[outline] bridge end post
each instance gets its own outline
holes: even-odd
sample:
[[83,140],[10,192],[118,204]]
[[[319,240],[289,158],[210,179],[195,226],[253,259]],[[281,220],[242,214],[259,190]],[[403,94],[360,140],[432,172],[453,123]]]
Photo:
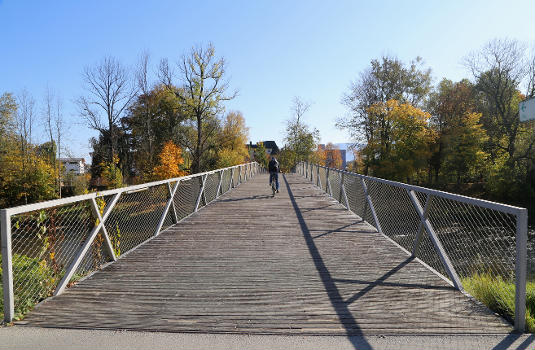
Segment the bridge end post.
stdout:
[[14,300],[13,281],[12,258],[11,224],[11,217],[7,209],[0,210],[1,232],[1,242],[2,272],[3,299],[4,307],[4,320],[7,324],[12,321],[14,317]]
[[516,248],[515,271],[515,316],[514,323],[515,331],[520,332],[525,332],[526,299],[526,286],[527,254],[527,232],[528,220],[527,209],[522,209],[516,216]]

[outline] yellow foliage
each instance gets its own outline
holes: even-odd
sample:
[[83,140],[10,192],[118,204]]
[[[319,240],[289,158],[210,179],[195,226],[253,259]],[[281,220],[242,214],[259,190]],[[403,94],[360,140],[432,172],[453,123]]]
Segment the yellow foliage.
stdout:
[[218,155],[217,167],[221,168],[241,164],[249,159],[249,153],[246,146],[248,135],[248,129],[245,124],[245,120],[241,112],[230,112],[226,116],[221,134],[221,149]]
[[184,162],[181,148],[176,145],[171,141],[167,141],[164,145],[161,152],[159,156],[159,164],[153,170],[153,175],[158,179],[165,179],[178,177],[186,175],[186,171],[182,170],[180,167]]
[[336,146],[331,143],[329,143],[323,147],[320,145],[314,155],[315,158],[319,159],[320,164],[332,168],[336,168],[341,169],[343,162],[341,152]]

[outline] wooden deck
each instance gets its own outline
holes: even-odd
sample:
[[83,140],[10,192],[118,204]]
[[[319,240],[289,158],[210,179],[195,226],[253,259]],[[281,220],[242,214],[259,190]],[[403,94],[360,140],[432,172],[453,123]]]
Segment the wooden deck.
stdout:
[[418,262],[409,260],[407,255],[367,224],[298,175],[281,176],[281,193],[272,199],[266,175],[258,175],[176,226],[59,296],[42,303],[19,324],[34,326],[103,329],[123,329],[180,332],[337,335],[509,333],[513,328],[500,318],[459,292]]

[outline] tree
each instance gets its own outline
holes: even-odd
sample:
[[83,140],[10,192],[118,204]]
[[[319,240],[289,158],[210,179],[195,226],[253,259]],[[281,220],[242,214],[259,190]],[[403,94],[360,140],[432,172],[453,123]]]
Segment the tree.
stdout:
[[29,93],[27,90],[23,90],[17,98],[17,105],[18,105],[16,117],[17,132],[19,139],[19,146],[21,150],[22,158],[22,168],[25,169],[28,165],[31,151],[32,137],[32,131],[35,118],[34,114],[35,112],[35,100]]
[[180,168],[184,163],[182,156],[182,150],[171,141],[167,141],[164,145],[162,150],[159,156],[159,165],[156,166],[153,171],[154,177],[157,179],[163,179],[174,178],[186,175],[188,173]]
[[267,151],[262,142],[259,142],[254,152],[254,160],[260,164],[262,166],[267,169],[268,165],[268,156]]
[[341,153],[338,147],[332,144],[333,143],[329,143],[323,147],[319,146],[318,147],[317,153],[321,163],[325,166],[331,168],[337,168],[341,169],[343,161]]
[[84,88],[87,92],[87,96],[81,96],[77,101],[80,112],[82,116],[87,122],[90,127],[98,131],[102,134],[107,131],[110,140],[108,152],[106,159],[107,162],[113,162],[114,155],[117,153],[117,147],[118,139],[116,132],[118,128],[120,119],[136,95],[136,90],[132,85],[128,72],[118,60],[110,56],[106,56],[99,63],[94,66],[85,68],[83,74],[84,84]]
[[[407,103],[401,103],[396,100],[390,100],[385,103],[377,103],[371,106],[367,112],[371,118],[384,120],[391,128],[386,139],[381,135],[372,135],[375,142],[368,142],[362,151],[365,164],[372,170],[374,176],[410,182],[423,169],[427,166],[430,155],[430,146],[434,140],[435,136],[434,132],[427,126],[430,114]],[[376,129],[375,133],[381,133],[382,129]]]
[[293,115],[291,119],[287,120],[286,134],[285,141],[287,150],[296,157],[291,165],[292,169],[298,162],[308,160],[313,153],[319,140],[319,131],[316,129],[310,130],[309,126],[302,121],[304,114],[310,109],[310,104],[303,102],[299,97],[295,97],[292,103],[291,110]]
[[[342,102],[349,110],[349,114],[345,117],[340,118],[337,123],[338,128],[347,130],[356,143],[382,143],[384,147],[390,136],[391,124],[380,115],[369,116],[368,110],[371,106],[378,103],[385,103],[390,100],[396,100],[402,103],[408,103],[416,107],[420,107],[431,88],[431,70],[422,68],[423,63],[422,59],[418,57],[410,63],[408,67],[396,58],[383,57],[379,60],[375,59],[371,61],[371,66],[361,74],[358,80],[351,84],[350,91],[342,97]],[[368,174],[367,162],[363,173]],[[384,152],[389,150],[383,147]]]
[[220,168],[241,164],[247,160],[249,155],[246,145],[248,137],[248,129],[245,124],[245,120],[241,112],[237,111],[233,111],[226,115],[220,135],[220,146],[221,148],[218,155],[218,160],[217,167]]
[[511,168],[519,159],[526,159],[533,146],[535,139],[530,142],[525,149],[519,149],[517,139],[520,135],[529,131],[521,125],[518,113],[518,104],[523,98],[519,90],[521,84],[530,72],[529,63],[525,57],[525,47],[515,40],[503,39],[505,40],[496,39],[486,44],[481,50],[470,55],[465,61],[475,78],[475,87],[479,94],[480,99],[478,108],[482,113],[482,122],[489,136],[489,149],[492,159],[497,158],[499,150],[507,153],[507,163]]
[[227,94],[229,84],[225,79],[225,62],[223,58],[216,59],[215,49],[211,43],[206,47],[193,47],[189,54],[182,57],[179,67],[181,74],[181,83],[177,89],[172,86],[173,76],[166,61],[160,62],[160,79],[178,98],[185,113],[192,122],[190,126],[193,130],[186,146],[191,156],[191,172],[196,173],[208,168],[209,161],[204,159],[205,155],[210,152],[210,140],[217,131],[219,124],[214,121],[220,113],[224,112],[223,102],[233,99],[237,93]]
[[[439,84],[436,90],[430,94],[428,102],[428,108],[432,116],[430,120],[430,127],[436,132],[437,136],[436,141],[432,148],[433,153],[430,159],[430,164],[428,182],[431,183],[433,177],[435,183],[439,183],[439,177],[446,158],[452,159],[451,153],[456,151],[457,146],[454,144],[459,140],[455,138],[461,134],[470,133],[469,130],[462,130],[466,127],[471,128],[476,126],[470,122],[476,119],[469,116],[475,112],[476,104],[476,94],[473,85],[467,80],[463,80],[455,83],[447,79],[443,79]],[[482,135],[476,139],[479,147],[483,146],[480,142],[484,136]]]
[[133,152],[133,162],[132,166],[141,177],[150,177],[153,169],[157,164],[158,160],[157,156],[161,151],[165,142],[172,140],[178,144],[183,138],[183,131],[180,124],[185,118],[184,114],[182,113],[178,99],[173,92],[163,85],[157,85],[146,93],[139,95],[129,108],[127,114],[121,119],[121,123],[124,129],[127,134],[129,146]]
[[473,76],[478,97],[477,110],[482,113],[481,121],[488,135],[485,151],[489,153],[492,166],[488,175],[487,191],[491,194],[493,199],[521,205],[525,205],[532,208],[533,198],[529,193],[534,193],[533,183],[531,179],[535,138],[533,132],[533,127],[519,121],[518,104],[524,97],[520,90],[523,83],[527,80],[528,95],[533,93],[532,82],[534,81],[533,58],[527,59],[525,46],[515,40],[503,39],[494,39],[488,43],[480,50],[470,55],[465,61]]
[[295,153],[287,147],[283,147],[278,155],[278,159],[280,167],[280,171],[283,172],[291,172],[294,167],[296,163],[295,161],[296,157]]
[[6,144],[8,141],[8,139],[13,137],[15,130],[15,120],[18,108],[15,97],[11,93],[5,92],[0,97],[0,157],[4,155],[6,151]]

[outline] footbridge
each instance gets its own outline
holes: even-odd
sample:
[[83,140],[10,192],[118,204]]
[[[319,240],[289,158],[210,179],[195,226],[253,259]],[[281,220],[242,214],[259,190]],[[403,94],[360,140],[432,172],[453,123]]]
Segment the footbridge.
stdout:
[[[256,162],[206,173],[26,206],[2,210],[2,263],[4,320],[20,325],[86,329],[116,329],[179,332],[323,335],[446,334],[505,334],[525,328],[525,297],[528,268],[526,210],[518,208],[302,163],[290,174],[280,174],[280,192],[272,198],[267,175]],[[485,281],[510,296],[513,304],[509,314],[490,308],[475,294]]]

